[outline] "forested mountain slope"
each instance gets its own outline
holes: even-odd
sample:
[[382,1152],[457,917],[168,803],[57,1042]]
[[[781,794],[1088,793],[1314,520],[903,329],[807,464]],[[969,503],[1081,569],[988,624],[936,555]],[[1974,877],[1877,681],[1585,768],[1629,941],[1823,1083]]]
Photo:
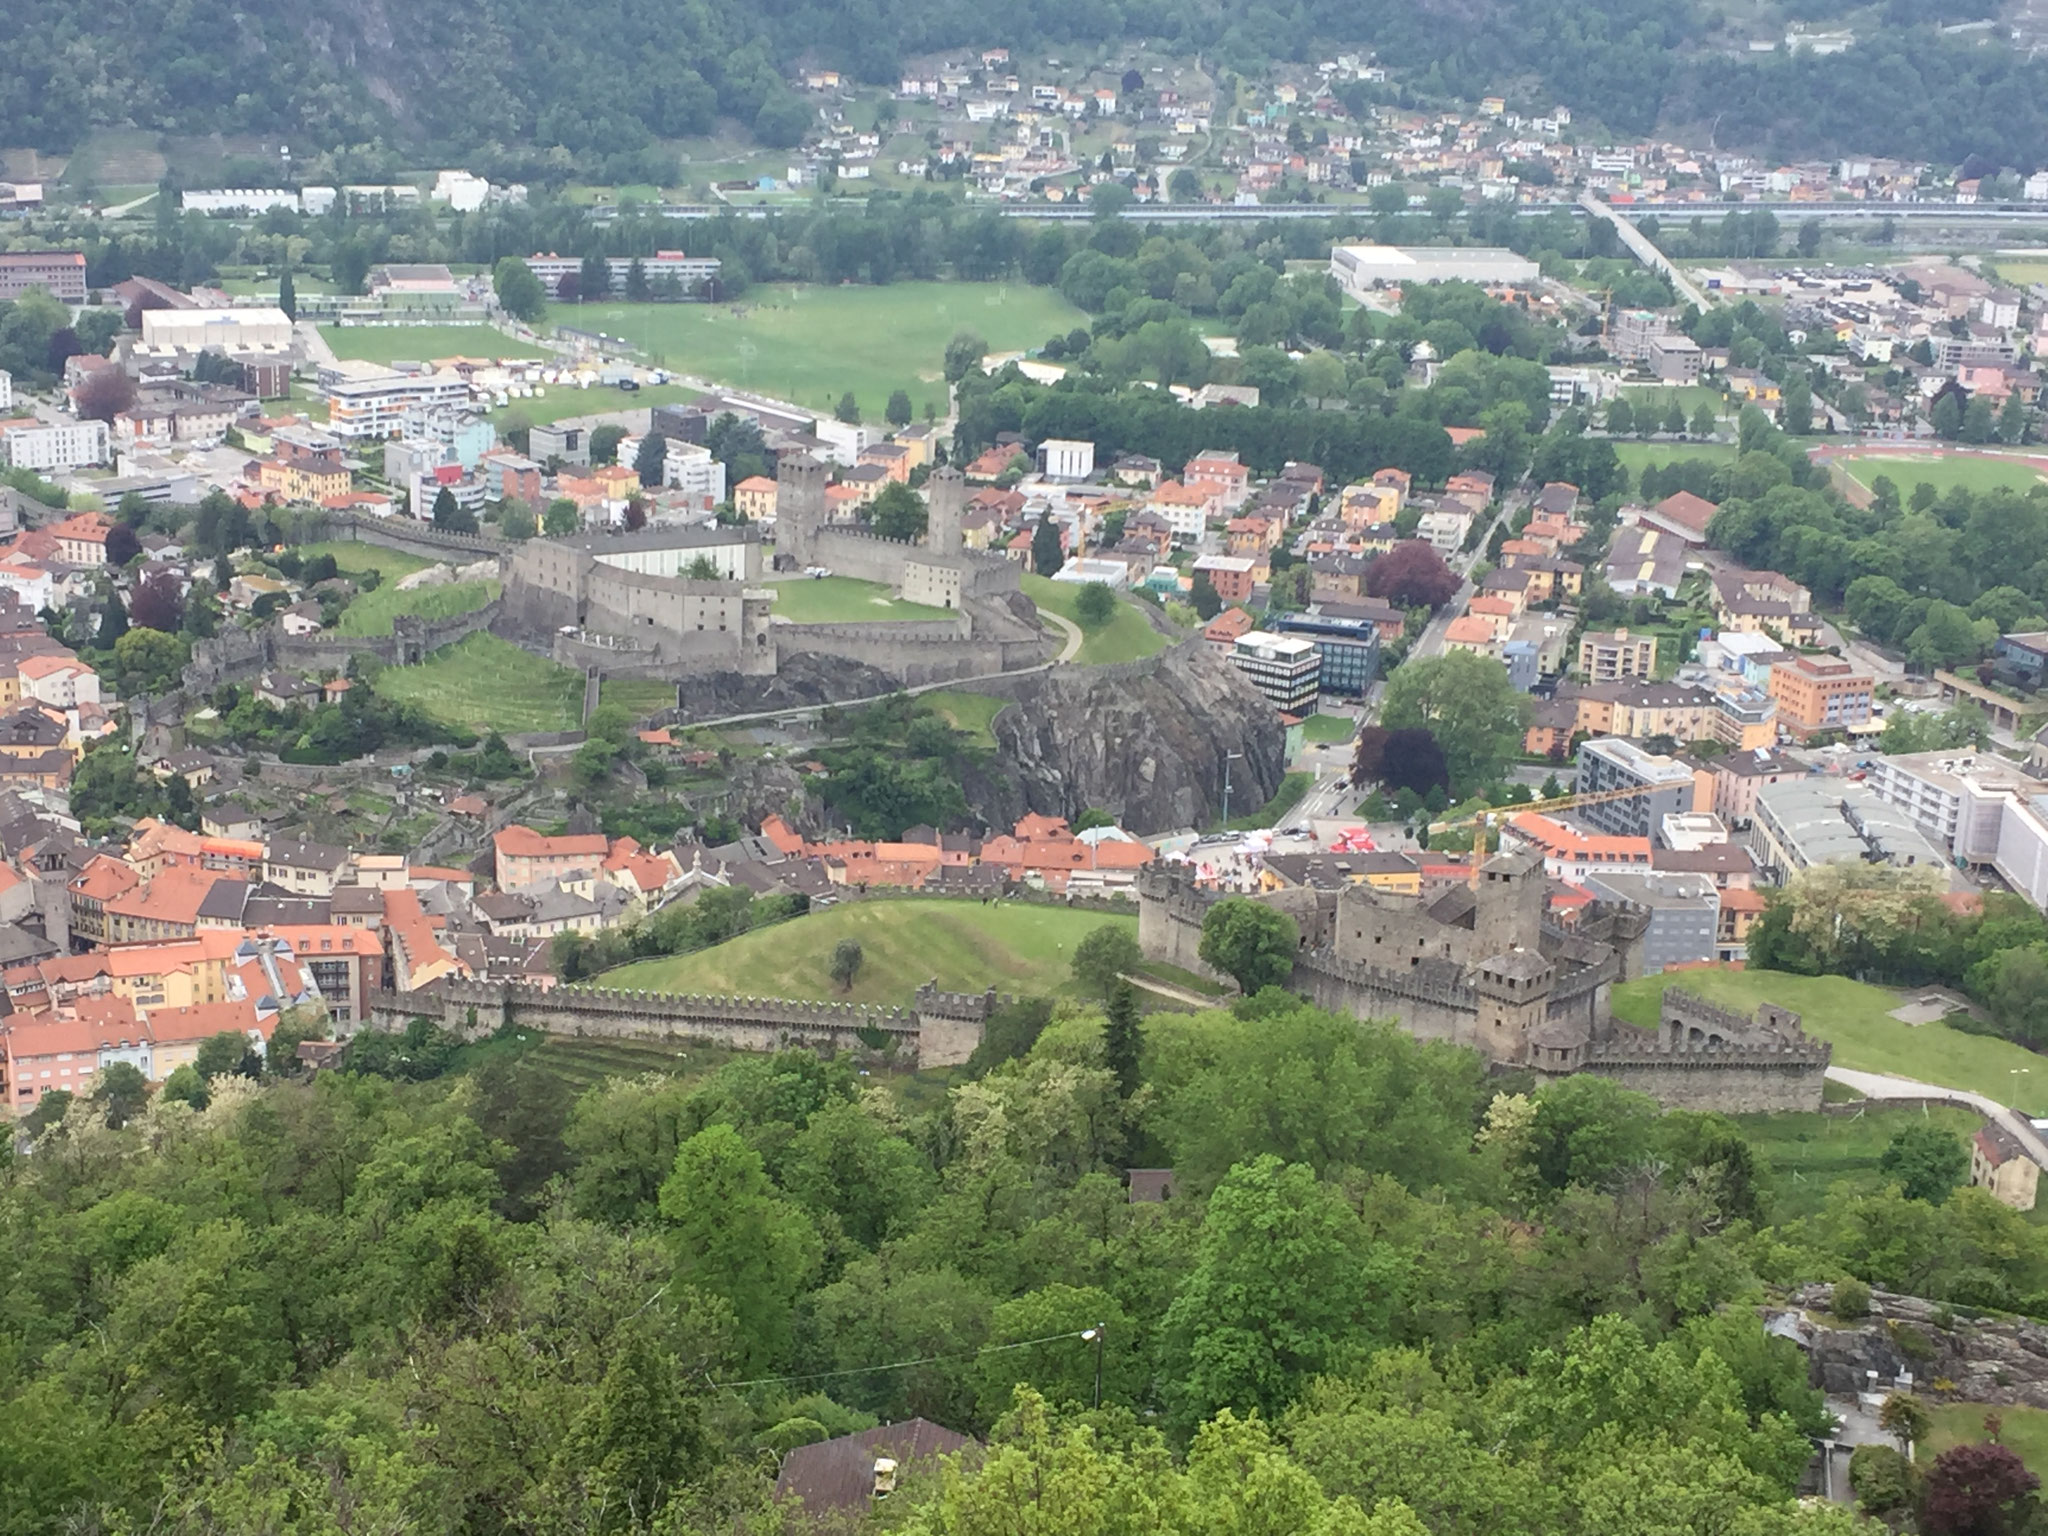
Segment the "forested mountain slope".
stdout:
[[[532,0],[344,0],[313,7],[282,0],[15,0],[0,9],[0,142],[63,150],[94,126],[127,124],[175,133],[280,134],[325,148],[395,138],[457,152],[528,146],[602,156],[705,130],[720,115],[757,125],[768,142],[793,142],[809,114],[783,83],[798,55],[834,64],[869,82],[893,82],[903,60],[937,49],[1003,43],[1024,53],[1135,37],[1232,67],[1255,67],[1271,56],[1312,60],[1344,46],[1374,50],[1404,88],[1465,96],[1526,87],[1534,104],[1558,100],[1626,135],[1663,123],[1712,124],[1721,147],[1744,143],[1785,155],[1843,150],[2027,166],[2048,134],[2048,69],[1995,42],[1938,42],[1930,23],[1907,15],[1843,55],[1756,58],[1696,0],[1271,0],[1249,6],[1145,0],[1029,0],[1001,7],[922,0],[784,0],[727,8],[696,0],[595,0],[570,12]],[[1987,13],[1991,0],[1944,7],[1943,22]]]

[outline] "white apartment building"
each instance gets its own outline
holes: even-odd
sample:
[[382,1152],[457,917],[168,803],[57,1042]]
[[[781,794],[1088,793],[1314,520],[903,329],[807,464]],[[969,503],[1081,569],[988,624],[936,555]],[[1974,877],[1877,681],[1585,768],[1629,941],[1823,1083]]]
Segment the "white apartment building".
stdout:
[[1461,549],[1470,530],[1472,519],[1472,513],[1445,509],[1428,512],[1422,515],[1417,524],[1417,536],[1430,544],[1432,548],[1447,559]]
[[[647,283],[656,289],[673,279],[685,294],[700,295],[717,282],[723,265],[718,257],[690,257],[681,251],[670,250],[643,257],[605,257],[611,291],[616,294],[624,291],[636,258]],[[559,297],[562,281],[568,277],[581,278],[582,258],[547,253],[528,256],[525,261],[551,297]]]
[[0,411],[6,411],[12,409],[13,399],[13,384],[11,374],[4,370],[0,370]]
[[1095,444],[1090,441],[1047,439],[1038,446],[1039,470],[1050,479],[1084,481],[1093,476],[1095,465]]
[[106,422],[82,421],[9,428],[0,437],[0,460],[15,468],[39,472],[64,471],[106,463],[111,455],[111,434]]
[[357,362],[345,362],[321,370],[322,388],[329,410],[328,432],[335,437],[350,440],[386,438],[402,434],[409,410],[464,407],[470,400],[469,384],[455,374],[407,374]]
[[222,189],[181,192],[181,207],[183,211],[205,214],[230,214],[242,216],[252,216],[283,208],[296,212],[301,208],[301,197],[294,190],[274,189]]

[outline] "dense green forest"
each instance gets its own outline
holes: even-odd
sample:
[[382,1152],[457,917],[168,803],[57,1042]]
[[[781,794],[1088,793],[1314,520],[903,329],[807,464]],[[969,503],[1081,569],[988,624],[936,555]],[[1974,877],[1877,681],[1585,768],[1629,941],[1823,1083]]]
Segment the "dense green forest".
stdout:
[[[1487,1076],[1477,1055],[1263,992],[1225,1013],[1139,1017],[1124,983],[1101,1005],[1013,1004],[951,1087],[803,1053],[737,1058],[693,1076],[609,1080],[577,1098],[512,1036],[460,1053],[431,1025],[358,1043],[343,1070],[306,1081],[248,1079],[262,1063],[217,1052],[145,1106],[136,1080],[38,1111],[0,1175],[0,1532],[768,1532],[788,1528],[766,1502],[778,1452],[881,1420],[918,1413],[995,1442],[983,1469],[911,1489],[885,1507],[884,1528],[958,1535],[1146,1530],[1436,1536],[1708,1531],[1744,1536],[1848,1530],[1848,1516],[1790,1502],[1823,1408],[1794,1346],[1765,1336],[1754,1307],[1768,1285],[1853,1277],[1966,1305],[2048,1312],[2048,1234],[1958,1181],[1956,1143],[1898,1188],[1841,1192],[1818,1217],[1780,1222],[1751,1145],[1719,1116],[1667,1112],[1598,1078],[1535,1086]],[[1131,1204],[1120,1169],[1175,1167],[1173,1200]],[[1106,1328],[1096,1395],[1088,1328]]]
[[[1535,106],[1558,100],[1628,136],[1670,123],[1717,120],[1720,145],[1747,142],[1779,154],[1848,150],[2032,166],[2048,125],[2048,69],[2001,46],[1938,45],[1931,16],[1894,4],[1888,31],[1840,56],[1753,61],[1705,5],[1654,0],[1500,0],[1464,6],[1283,0],[1251,8],[1128,0],[1097,5],[1041,0],[988,12],[926,0],[720,8],[697,0],[604,0],[576,11],[573,25],[533,0],[423,0],[400,11],[364,0],[311,9],[270,0],[196,0],[169,8],[127,0],[18,0],[0,10],[0,117],[13,141],[67,149],[95,125],[133,125],[180,134],[289,135],[305,149],[404,140],[508,164],[555,148],[591,163],[736,119],[771,144],[793,143],[811,111],[785,84],[797,54],[836,64],[868,82],[893,84],[904,60],[933,50],[999,43],[1030,52],[1135,39],[1253,69],[1271,57],[1313,61],[1344,45],[1373,49],[1418,99],[1470,98],[1521,83]],[[1991,14],[1983,0],[1944,6],[1944,23]],[[1798,10],[1819,18],[1834,8],[1822,2]]]

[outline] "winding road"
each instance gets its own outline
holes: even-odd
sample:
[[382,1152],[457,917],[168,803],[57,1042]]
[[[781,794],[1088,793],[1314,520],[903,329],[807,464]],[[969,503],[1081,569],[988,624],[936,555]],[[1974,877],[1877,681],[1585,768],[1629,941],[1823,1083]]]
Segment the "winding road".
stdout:
[[2048,1144],[2024,1116],[1984,1095],[1894,1076],[1829,1066],[1826,1077],[1861,1092],[1869,1099],[1938,1099],[1976,1110],[2011,1133],[2037,1163],[2048,1165]]

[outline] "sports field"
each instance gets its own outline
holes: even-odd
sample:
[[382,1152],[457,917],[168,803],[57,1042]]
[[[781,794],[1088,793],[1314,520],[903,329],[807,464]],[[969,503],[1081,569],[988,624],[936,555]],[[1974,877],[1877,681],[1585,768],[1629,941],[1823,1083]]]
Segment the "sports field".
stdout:
[[837,623],[942,619],[956,616],[951,610],[896,599],[887,585],[844,577],[834,576],[821,578],[794,578],[768,584],[767,589],[775,593],[774,615],[799,623]]
[[420,361],[459,356],[474,358],[527,358],[547,356],[545,350],[513,338],[487,325],[361,326],[319,326],[320,333],[338,358],[389,364],[399,360]]
[[1995,264],[1996,272],[2002,281],[2015,285],[2029,285],[2039,283],[2048,283],[2048,260],[2022,258],[2010,260],[1998,259]]
[[[1008,994],[1073,994],[1070,960],[1078,942],[1105,922],[1135,930],[1135,918],[1020,902],[989,905],[969,900],[885,899],[843,903],[693,954],[639,962],[604,974],[596,982],[609,987],[763,996],[797,996],[887,1005],[908,1005],[917,986],[935,977],[943,989],[976,992],[992,984]],[[844,938],[861,944],[864,962],[850,992],[842,993],[829,975],[832,950]]]
[[532,654],[489,633],[478,633],[438,652],[417,666],[385,668],[377,677],[376,690],[390,698],[417,704],[439,720],[480,732],[495,730],[507,733],[573,730],[580,726],[583,682],[575,672]]
[[1805,1031],[1834,1044],[1834,1066],[1902,1077],[1980,1093],[1995,1101],[2031,1111],[2048,1098],[2040,1057],[2001,1039],[1960,1033],[1939,1023],[1911,1026],[1887,1016],[1901,1002],[1898,994],[1838,976],[1806,977],[1771,971],[1698,970],[1679,976],[1650,976],[1614,988],[1613,1007],[1616,1018],[1647,1028],[1655,1024],[1660,996],[1666,985],[1674,985],[1746,1014],[1767,1000],[1800,1012]]
[[1086,666],[1139,659],[1154,654],[1165,647],[1168,639],[1153,628],[1132,600],[1120,596],[1116,613],[1108,623],[1093,629],[1080,621],[1075,605],[1083,586],[1073,583],[1063,583],[1029,573],[1022,577],[1022,590],[1038,607],[1061,615],[1081,627],[1084,639],[1075,661]]
[[1638,481],[1644,469],[1654,466],[1660,467],[1682,460],[1704,460],[1717,465],[1730,462],[1737,456],[1735,444],[1709,441],[1668,442],[1613,441],[1618,462]]
[[830,287],[760,284],[734,304],[596,304],[551,307],[549,320],[618,335],[640,347],[653,364],[769,394],[828,413],[851,390],[866,420],[879,423],[891,391],[904,389],[920,417],[929,406],[943,415],[947,400],[942,368],[944,348],[964,328],[982,337],[992,351],[1023,350],[1087,322],[1087,316],[1054,290],[1015,283],[922,282],[889,285]]
[[1836,461],[1863,486],[1872,487],[1880,476],[1889,477],[1904,499],[1921,483],[1931,484],[1939,495],[1960,487],[1977,495],[2001,488],[2024,492],[2048,480],[2036,460],[1969,454],[1902,453],[1898,454],[1859,454],[1840,457]]

